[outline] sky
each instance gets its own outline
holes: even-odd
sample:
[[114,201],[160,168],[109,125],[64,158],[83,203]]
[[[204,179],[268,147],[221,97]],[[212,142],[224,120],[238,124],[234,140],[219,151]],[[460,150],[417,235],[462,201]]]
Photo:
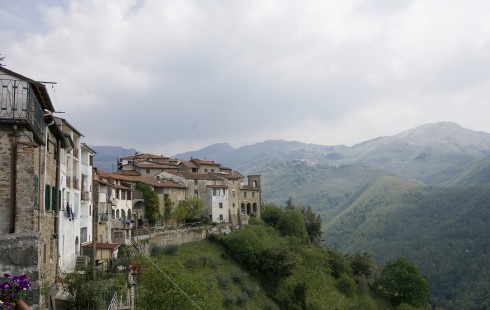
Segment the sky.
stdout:
[[226,142],[235,147],[276,139],[326,145],[351,145],[380,136],[389,136],[426,123],[449,121],[473,130],[490,132],[490,1],[482,0],[321,0],[317,1],[256,0],[48,0],[42,1],[0,0],[0,53],[6,68],[33,79],[57,84],[47,84],[56,110],[85,136],[84,142],[90,145],[110,145],[170,156],[182,152],[196,150],[212,144]]

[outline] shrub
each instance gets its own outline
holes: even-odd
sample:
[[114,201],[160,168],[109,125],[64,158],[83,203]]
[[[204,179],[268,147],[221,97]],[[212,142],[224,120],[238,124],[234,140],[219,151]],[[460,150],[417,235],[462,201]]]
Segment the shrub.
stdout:
[[230,295],[230,293],[226,293],[226,294],[223,301],[223,306],[226,307],[231,307],[235,304],[236,300],[234,296]]
[[217,281],[220,286],[220,287],[225,288],[225,289],[229,287],[229,283],[230,283],[229,279],[224,275],[222,274],[218,274],[217,277]]
[[345,274],[341,274],[337,280],[336,286],[339,291],[345,295],[349,297],[353,296],[355,292],[355,282],[351,277],[344,273]]
[[244,290],[247,295],[251,298],[254,298],[255,297],[257,293],[257,289],[252,288],[252,287],[247,286],[243,288],[245,289]]
[[189,257],[184,264],[186,267],[191,268],[196,267],[198,265],[199,261],[196,257]]
[[150,254],[152,256],[156,256],[160,255],[163,251],[163,247],[158,245],[154,245],[151,247]]
[[164,253],[169,255],[173,255],[177,253],[180,247],[176,244],[171,244],[164,247]]
[[249,297],[247,295],[243,294],[244,295],[239,295],[237,298],[236,303],[237,305],[242,306],[248,303],[249,299]]
[[338,278],[342,273],[346,273],[350,274],[351,273],[351,269],[347,260],[342,254],[334,250],[328,250],[329,258],[330,256],[329,263],[332,274],[335,278]]
[[239,285],[243,284],[244,282],[244,277],[242,273],[236,273],[232,275],[232,278],[233,282]]

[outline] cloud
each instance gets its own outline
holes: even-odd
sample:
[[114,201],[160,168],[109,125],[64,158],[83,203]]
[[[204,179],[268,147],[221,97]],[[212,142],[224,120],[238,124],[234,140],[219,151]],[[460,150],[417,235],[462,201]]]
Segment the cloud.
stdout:
[[23,16],[20,4],[10,4],[0,9],[0,16],[8,17],[1,24],[0,38],[9,46],[1,51],[8,68],[33,78],[58,82],[53,91],[56,106],[84,134],[89,144],[115,144],[158,153],[168,150],[170,154],[193,149],[217,142],[228,142],[235,146],[271,139],[297,140],[324,144],[353,143],[379,135],[393,134],[424,122],[448,120],[471,125],[473,129],[490,130],[490,126],[471,107],[472,103],[488,113],[484,90],[488,83],[488,69],[490,24],[489,20],[490,5],[483,1],[469,4],[458,1],[367,1],[357,0],[335,1],[213,1],[111,0],[102,2],[94,0],[73,0],[61,2],[53,1],[28,8],[29,15]]

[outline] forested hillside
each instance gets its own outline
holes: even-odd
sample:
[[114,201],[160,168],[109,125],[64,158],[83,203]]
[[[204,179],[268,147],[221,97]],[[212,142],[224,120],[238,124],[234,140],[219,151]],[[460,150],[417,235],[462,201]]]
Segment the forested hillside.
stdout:
[[271,204],[264,205],[263,221],[257,220],[230,235],[223,236],[213,235],[207,240],[185,244],[181,246],[153,247],[151,259],[158,267],[142,256],[135,257],[143,271],[140,277],[138,307],[144,309],[153,309],[156,304],[162,309],[357,309],[427,309],[428,288],[426,279],[413,264],[405,259],[392,260],[382,268],[376,268],[369,255],[356,253],[345,255],[335,250],[326,248],[318,242],[321,235],[321,219],[311,209],[296,207],[290,201],[285,209]]
[[346,210],[327,225],[325,235],[327,244],[347,252],[368,251],[379,264],[399,256],[405,256],[418,265],[429,280],[433,302],[448,309],[490,309],[490,262],[488,255],[490,248],[490,207],[490,185],[465,188],[417,187],[410,183],[397,182],[393,180],[384,179],[374,184],[355,200]]

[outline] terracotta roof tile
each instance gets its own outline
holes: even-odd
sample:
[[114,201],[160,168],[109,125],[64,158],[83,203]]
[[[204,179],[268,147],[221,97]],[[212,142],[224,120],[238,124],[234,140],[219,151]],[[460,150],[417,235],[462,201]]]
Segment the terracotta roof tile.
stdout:
[[202,160],[198,159],[191,159],[192,162],[198,165],[217,165],[219,166],[222,165],[213,161]]

